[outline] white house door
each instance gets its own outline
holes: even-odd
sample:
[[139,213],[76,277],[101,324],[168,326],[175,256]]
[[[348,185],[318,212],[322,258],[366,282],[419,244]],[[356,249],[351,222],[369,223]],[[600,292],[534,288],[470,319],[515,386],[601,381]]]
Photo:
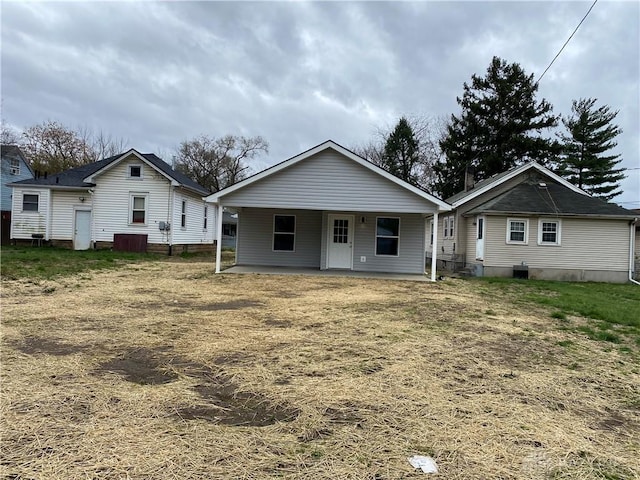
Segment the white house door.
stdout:
[[477,233],[476,238],[476,259],[483,260],[484,252],[485,223],[484,217],[477,217],[476,222]]
[[75,250],[86,250],[90,248],[91,234],[90,236],[91,226],[91,210],[75,210],[75,217],[73,244]]
[[327,268],[344,269],[352,269],[353,247],[353,231],[354,217],[347,215],[328,215],[328,235]]

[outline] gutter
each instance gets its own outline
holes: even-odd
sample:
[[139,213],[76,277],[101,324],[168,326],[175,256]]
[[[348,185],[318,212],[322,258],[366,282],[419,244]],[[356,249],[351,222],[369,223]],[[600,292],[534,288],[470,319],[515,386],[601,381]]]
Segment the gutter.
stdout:
[[630,250],[629,261],[629,275],[628,280],[632,283],[637,284],[635,285],[640,285],[640,282],[633,279],[634,267],[635,267],[634,256],[635,250],[634,246],[635,234],[635,229],[638,219],[634,218],[630,223],[630,231],[629,246]]

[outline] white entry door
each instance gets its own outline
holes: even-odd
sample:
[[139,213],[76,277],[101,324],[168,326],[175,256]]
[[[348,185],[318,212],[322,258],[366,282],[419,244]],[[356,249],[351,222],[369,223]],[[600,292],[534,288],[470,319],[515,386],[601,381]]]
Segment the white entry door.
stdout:
[[354,217],[349,215],[334,215],[332,214],[328,216],[327,268],[348,269],[352,269],[353,247],[353,229]]
[[75,213],[74,232],[73,243],[75,250],[86,250],[90,248],[91,236],[91,210],[76,210]]
[[483,260],[484,252],[485,223],[484,217],[477,217],[476,222],[477,233],[476,238],[476,260]]

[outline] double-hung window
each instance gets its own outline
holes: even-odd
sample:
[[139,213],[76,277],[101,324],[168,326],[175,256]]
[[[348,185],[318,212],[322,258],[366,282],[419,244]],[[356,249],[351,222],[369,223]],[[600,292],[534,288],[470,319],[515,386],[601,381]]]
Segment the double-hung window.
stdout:
[[147,211],[148,195],[141,193],[130,193],[130,203],[131,207],[130,216],[130,224],[141,224],[143,225],[147,223]]
[[203,219],[203,230],[207,230],[208,222],[208,206],[204,206]]
[[383,256],[398,256],[399,252],[399,237],[400,219],[392,217],[377,217],[376,222],[376,255]]
[[295,245],[295,237],[296,219],[295,215],[274,215],[273,251],[294,251]]
[[182,200],[181,205],[181,228],[185,229],[186,228],[187,220],[187,204],[186,200]]
[[560,220],[549,220],[539,219],[538,238],[538,243],[541,245],[560,245]]
[[22,211],[27,212],[27,211],[32,212],[39,212],[39,194],[28,194],[24,193],[22,201]]
[[10,174],[13,175],[19,175],[20,173],[20,160],[15,158],[11,158],[10,161]]
[[506,241],[510,244],[528,244],[528,219],[507,219],[507,236]]

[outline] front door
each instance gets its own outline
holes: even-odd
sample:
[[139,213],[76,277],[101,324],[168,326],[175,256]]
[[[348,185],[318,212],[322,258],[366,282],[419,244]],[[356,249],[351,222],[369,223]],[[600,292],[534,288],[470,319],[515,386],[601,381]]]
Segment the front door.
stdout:
[[484,252],[484,247],[485,225],[485,221],[484,217],[477,217],[476,220],[477,235],[476,236],[476,260],[483,260]]
[[90,248],[91,234],[90,236],[91,228],[91,210],[75,210],[75,217],[73,244],[75,250],[86,250]]
[[349,215],[328,215],[328,232],[327,268],[344,269],[352,269],[353,247],[353,229],[354,217]]

